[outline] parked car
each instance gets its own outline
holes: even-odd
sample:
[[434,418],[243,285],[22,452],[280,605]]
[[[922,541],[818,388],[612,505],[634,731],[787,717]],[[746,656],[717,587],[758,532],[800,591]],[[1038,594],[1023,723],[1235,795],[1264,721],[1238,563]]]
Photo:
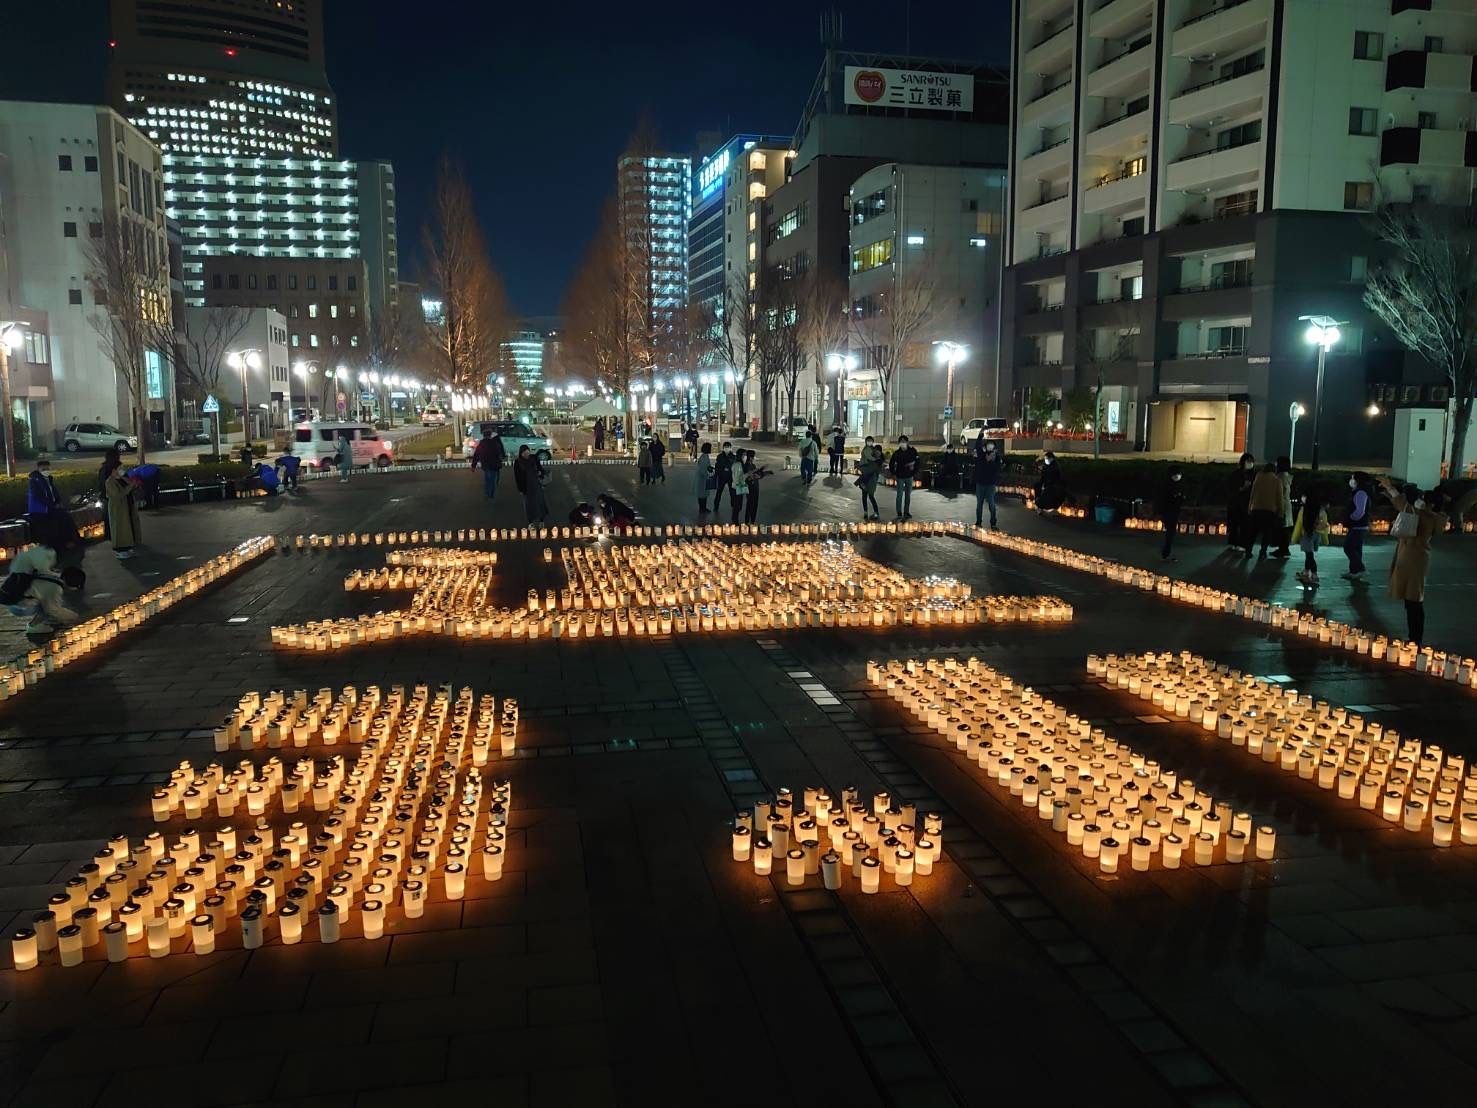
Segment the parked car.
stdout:
[[802,438],[807,430],[810,420],[806,417],[798,415],[792,418],[784,416],[779,417],[777,421],[777,433],[782,436],[787,435],[796,439]]
[[973,418],[959,431],[959,439],[961,443],[971,443],[983,433],[988,437],[1002,437],[1009,428],[1009,421],[1002,417]]
[[110,424],[86,422],[71,422],[63,433],[63,446],[66,451],[73,453],[86,449],[104,449],[115,448],[122,452],[137,450],[138,440],[136,436],[123,433]]
[[443,408],[435,404],[428,404],[421,410],[421,422],[423,426],[444,426],[446,422],[446,416]]
[[502,441],[510,463],[522,445],[528,445],[531,451],[545,462],[552,458],[552,445],[548,438],[537,433],[526,423],[519,421],[492,420],[469,423],[463,446],[464,457],[470,458],[484,433],[484,428],[492,427]]
[[383,438],[373,426],[367,423],[342,421],[309,421],[297,424],[294,430],[294,453],[302,460],[302,464],[327,470],[337,465],[341,435],[347,433],[350,439],[353,465],[387,467],[394,462],[394,445],[391,439]]

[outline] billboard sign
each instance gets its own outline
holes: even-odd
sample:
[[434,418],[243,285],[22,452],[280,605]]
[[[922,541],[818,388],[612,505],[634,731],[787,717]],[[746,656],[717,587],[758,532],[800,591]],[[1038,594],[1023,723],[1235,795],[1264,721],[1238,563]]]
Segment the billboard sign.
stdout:
[[971,112],[973,107],[974,78],[972,74],[848,66],[845,69],[844,102],[849,105],[894,107],[955,112]]

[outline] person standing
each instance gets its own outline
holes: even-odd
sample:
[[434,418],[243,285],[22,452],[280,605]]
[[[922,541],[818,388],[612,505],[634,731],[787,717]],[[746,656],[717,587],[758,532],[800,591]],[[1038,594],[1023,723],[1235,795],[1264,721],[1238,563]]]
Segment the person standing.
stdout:
[[974,476],[976,503],[976,527],[983,526],[983,510],[988,504],[991,530],[998,530],[997,509],[997,490],[999,478],[1003,468],[1003,459],[995,442],[980,434],[974,441]]
[[1228,480],[1227,507],[1227,544],[1241,549],[1244,556],[1249,557],[1254,537],[1249,514],[1249,503],[1252,484],[1255,478],[1255,459],[1251,453],[1243,453]]
[[639,440],[638,457],[639,484],[644,486],[650,484],[652,480],[652,448],[650,438],[643,437]]
[[814,479],[818,466],[819,446],[817,438],[813,429],[807,428],[803,434],[799,446],[800,474],[803,485],[809,486]]
[[538,457],[525,445],[520,445],[514,465],[514,475],[515,483],[524,500],[527,521],[530,525],[546,521],[549,513],[543,487],[546,473]]
[[134,547],[142,539],[135,483],[129,479],[116,450],[109,450],[103,465],[103,489],[108,511],[109,530],[116,556],[122,561],[134,557]]
[[684,435],[684,440],[688,454],[695,462],[699,452],[699,434],[695,424],[687,425]]
[[761,481],[770,475],[771,471],[755,464],[755,452],[751,449],[746,452],[744,462],[744,474],[747,490],[744,522],[752,524],[756,522],[759,505],[759,494]]
[[1396,549],[1390,571],[1388,595],[1405,603],[1409,640],[1418,646],[1423,645],[1425,625],[1424,593],[1432,540],[1446,529],[1447,517],[1442,510],[1445,502],[1440,490],[1422,493],[1413,485],[1398,490],[1387,478],[1381,478],[1381,486],[1399,513],[1391,531],[1396,540]]
[[49,457],[43,454],[38,456],[27,480],[27,524],[32,541],[49,546],[59,553],[81,546],[81,539],[71,514],[64,506],[51,473]]
[[880,520],[880,509],[876,499],[875,492],[884,467],[883,453],[881,448],[872,437],[867,436],[858,463],[858,477],[855,484],[861,489],[864,520]]
[[1349,563],[1349,570],[1343,574],[1344,578],[1353,581],[1362,580],[1366,573],[1363,551],[1370,524],[1372,503],[1369,487],[1369,475],[1360,470],[1349,477],[1350,499],[1345,521],[1346,532],[1344,542],[1344,551]]
[[1165,482],[1160,490],[1156,506],[1157,514],[1163,529],[1163,540],[1161,546],[1161,558],[1165,561],[1175,561],[1172,551],[1184,498],[1181,486],[1182,480],[1182,470],[1177,466],[1172,466],[1167,473]]
[[1322,486],[1315,484],[1306,491],[1293,529],[1294,539],[1304,554],[1304,569],[1296,575],[1306,589],[1316,589],[1320,584],[1316,556],[1318,550],[1327,543],[1330,530],[1326,501],[1326,494]]
[[338,442],[338,453],[337,457],[341,483],[347,482],[353,466],[352,441],[347,430],[339,431]]
[[664,485],[665,481],[664,466],[664,458],[667,448],[661,437],[658,433],[652,437],[650,441],[651,475],[650,480],[653,484],[660,480]]
[[903,435],[898,438],[898,446],[889,459],[889,471],[896,481],[895,511],[897,519],[911,519],[910,509],[911,493],[918,464],[918,452],[911,444],[907,436]]
[[1260,544],[1259,558],[1267,558],[1269,543],[1281,540],[1282,502],[1282,486],[1274,464],[1268,464],[1254,477],[1248,501],[1253,539],[1247,544],[1248,555],[1252,544],[1259,538]]
[[478,443],[470,459],[471,467],[482,471],[485,497],[490,500],[495,498],[500,478],[500,472],[506,460],[506,450],[493,424],[484,424],[481,439]]
[[842,426],[838,425],[831,432],[831,442],[832,458],[830,475],[839,476],[844,470],[846,433]]
[[731,442],[722,442],[720,452],[714,462],[715,491],[713,509],[715,513],[720,509],[724,490],[728,489],[732,497],[732,473],[735,460]]
[[594,424],[593,432],[594,448],[595,452],[602,452],[604,448],[606,432],[605,431],[605,422],[603,417],[597,417]]
[[732,485],[730,490],[732,501],[731,522],[735,524],[739,523],[748,489],[747,475],[744,463],[744,452],[740,451],[732,463],[731,472]]
[[711,451],[711,442],[703,442],[696,458],[694,484],[694,491],[698,501],[700,514],[708,514],[707,499],[714,474],[714,468]]
[[1289,545],[1294,519],[1292,498],[1293,478],[1291,462],[1289,456],[1279,456],[1276,461],[1276,471],[1281,488],[1281,497],[1280,544],[1277,550],[1271,555],[1276,558],[1285,559],[1291,556]]

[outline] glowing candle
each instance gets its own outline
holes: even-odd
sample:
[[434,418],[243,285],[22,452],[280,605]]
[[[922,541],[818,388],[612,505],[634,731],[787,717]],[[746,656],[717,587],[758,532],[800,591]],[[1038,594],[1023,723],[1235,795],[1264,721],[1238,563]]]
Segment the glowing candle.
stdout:
[[376,900],[365,900],[360,907],[360,911],[364,935],[365,939],[377,939],[382,937],[384,932],[384,905],[382,901]]
[[201,914],[194,917],[190,920],[194,950],[197,955],[203,955],[213,952],[215,948],[215,924],[213,918],[208,914]]
[[748,861],[751,850],[751,835],[749,829],[744,826],[736,826],[732,832],[732,856],[735,861]]
[[906,887],[912,884],[915,866],[915,853],[904,846],[896,851],[894,862],[894,879],[898,886]]
[[788,884],[794,886],[803,885],[805,876],[805,852],[799,848],[792,848],[786,852],[786,872]]
[[302,917],[301,910],[296,902],[290,900],[278,910],[278,919],[281,938],[284,945],[294,945],[300,942],[302,937]]
[[1255,853],[1257,858],[1263,860],[1271,859],[1275,853],[1276,833],[1274,827],[1264,825],[1257,828],[1255,843]]
[[453,862],[446,865],[444,871],[445,892],[449,900],[459,900],[463,898],[465,889],[465,868],[461,864]]
[[20,972],[35,968],[39,959],[39,946],[36,932],[29,928],[23,928],[13,932],[11,944],[14,968]]
[[874,894],[879,892],[882,869],[881,863],[876,857],[868,856],[863,858],[860,864],[860,878],[862,891],[866,894]]
[[75,924],[71,924],[58,930],[59,952],[60,964],[66,968],[80,964],[83,960],[84,951],[81,927]]
[[402,887],[402,904],[407,918],[419,918],[424,914],[425,894],[425,886],[421,880],[413,879],[405,882]]
[[156,918],[149,921],[145,926],[148,951],[151,958],[162,958],[170,952],[171,947],[168,922],[161,918]]

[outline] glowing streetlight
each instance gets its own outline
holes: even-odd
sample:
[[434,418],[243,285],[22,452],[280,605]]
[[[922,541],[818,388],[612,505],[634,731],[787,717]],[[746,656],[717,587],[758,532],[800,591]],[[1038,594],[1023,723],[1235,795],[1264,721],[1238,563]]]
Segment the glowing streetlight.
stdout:
[[1305,341],[1318,348],[1314,403],[1312,415],[1312,434],[1313,438],[1310,465],[1312,471],[1317,471],[1319,464],[1319,436],[1326,358],[1328,351],[1339,342],[1341,335],[1340,327],[1347,323],[1325,315],[1303,315],[1298,319],[1309,324],[1304,335]]
[[242,426],[244,443],[250,442],[248,386],[249,372],[262,368],[261,349],[249,348],[227,354],[227,364],[240,372],[242,385]]
[[932,345],[936,348],[936,358],[947,367],[946,388],[946,414],[944,420],[944,441],[947,446],[951,442],[950,431],[953,408],[953,383],[955,367],[967,359],[969,349],[966,344],[944,340],[935,340]]
[[1300,402],[1294,401],[1289,406],[1289,416],[1291,427],[1291,431],[1288,457],[1291,462],[1295,457],[1295,446],[1297,425],[1300,418],[1306,414],[1306,409]]
[[[23,322],[0,321],[0,410],[9,414],[12,410],[10,383],[9,358],[10,353],[18,353],[24,341]],[[12,417],[12,427],[5,427],[5,472],[7,477],[15,476],[15,459],[12,429],[14,421]]]

